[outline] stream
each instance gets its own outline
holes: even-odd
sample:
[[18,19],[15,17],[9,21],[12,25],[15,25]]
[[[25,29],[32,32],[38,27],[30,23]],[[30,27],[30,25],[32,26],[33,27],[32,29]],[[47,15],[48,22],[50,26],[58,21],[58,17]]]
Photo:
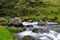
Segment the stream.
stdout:
[[[23,40],[23,39],[24,36],[28,36],[29,35],[33,37],[37,40],[60,40],[60,25],[57,23],[51,22],[47,22],[45,26],[40,26],[39,27],[38,22],[31,22],[33,23],[28,22],[24,22],[21,24],[25,25],[26,30],[27,31],[24,31],[20,33],[16,33],[16,34],[18,38],[18,40]],[[33,28],[34,30],[35,28],[39,30],[37,32],[33,32]],[[33,27],[26,27],[28,25],[33,25]]]

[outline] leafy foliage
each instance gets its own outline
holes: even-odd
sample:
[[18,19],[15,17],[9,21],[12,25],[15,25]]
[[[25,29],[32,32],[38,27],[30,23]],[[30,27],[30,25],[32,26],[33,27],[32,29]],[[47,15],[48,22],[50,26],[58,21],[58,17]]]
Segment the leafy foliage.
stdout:
[[[52,19],[52,17],[57,17],[60,21],[60,0],[2,0],[4,1],[1,0],[0,3],[0,17],[1,15],[4,16],[11,16],[9,17],[17,16],[23,19],[25,18],[29,18],[38,19],[46,17]],[[32,17],[31,18],[31,16],[32,16]]]

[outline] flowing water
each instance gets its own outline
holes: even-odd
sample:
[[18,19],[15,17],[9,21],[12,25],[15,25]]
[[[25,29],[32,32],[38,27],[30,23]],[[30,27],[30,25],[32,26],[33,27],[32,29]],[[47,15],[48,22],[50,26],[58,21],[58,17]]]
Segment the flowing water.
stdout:
[[[39,23],[37,22],[30,23],[28,22],[23,22],[23,25],[25,25],[26,31],[20,32],[22,33],[18,33],[15,35],[17,35],[19,40],[23,40],[23,37],[29,35],[35,38],[37,39],[35,40],[60,40],[60,35],[59,30],[60,32],[60,25],[55,25],[58,23],[48,22],[47,23],[45,26],[40,26],[36,25]],[[40,29],[38,30],[40,31],[36,32],[31,31],[35,28]],[[26,27],[26,25],[33,25],[33,27]],[[41,31],[39,30],[44,29]],[[55,31],[58,30],[57,32]],[[48,32],[48,30],[49,30],[49,31]],[[45,31],[45,32],[44,33],[44,31]]]

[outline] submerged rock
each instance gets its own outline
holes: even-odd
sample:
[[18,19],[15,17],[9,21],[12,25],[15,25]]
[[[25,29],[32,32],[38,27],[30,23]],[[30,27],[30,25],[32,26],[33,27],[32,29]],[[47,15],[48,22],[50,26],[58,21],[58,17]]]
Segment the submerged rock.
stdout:
[[43,28],[39,28],[39,31],[42,33],[49,33],[49,28],[44,27],[46,28],[41,27]]

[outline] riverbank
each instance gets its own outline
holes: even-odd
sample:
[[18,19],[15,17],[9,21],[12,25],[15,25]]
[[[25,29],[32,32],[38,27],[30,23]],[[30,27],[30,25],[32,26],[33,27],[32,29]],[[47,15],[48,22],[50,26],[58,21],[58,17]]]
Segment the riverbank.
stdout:
[[[47,21],[48,22],[55,22],[60,23],[60,15],[57,16],[53,15],[46,15],[48,16],[42,15],[38,16],[34,15],[29,15],[27,16],[19,16],[21,17],[18,17],[22,19],[22,21],[26,19],[28,20],[32,20],[36,21],[37,19],[37,21],[43,19]],[[4,22],[8,23],[9,19],[13,17],[7,16],[5,18],[4,16],[2,20],[0,17],[0,23],[3,22]]]

